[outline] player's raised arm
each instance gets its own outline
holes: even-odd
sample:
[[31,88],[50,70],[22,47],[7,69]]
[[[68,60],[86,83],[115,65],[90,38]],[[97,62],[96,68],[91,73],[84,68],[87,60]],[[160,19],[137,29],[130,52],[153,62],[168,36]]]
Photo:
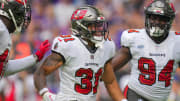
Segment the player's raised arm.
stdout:
[[105,87],[106,87],[108,92],[112,98],[113,100],[114,101],[127,101],[123,95],[122,91],[121,91],[117,81],[114,73],[112,67],[111,63],[110,62],[106,64],[105,67],[104,73],[102,77],[103,82],[104,80]]
[[11,49],[12,44],[12,40],[10,34],[15,33],[21,33],[21,32],[26,30],[31,20],[31,0],[22,0],[24,1],[18,0],[0,0],[0,75],[1,77],[5,75],[6,76],[11,75],[18,72],[22,71],[28,68],[33,66],[36,62],[41,60],[44,56],[45,54],[48,50],[50,45],[48,41],[49,40],[44,41],[40,46],[38,50],[35,54],[21,59],[15,60],[8,60]]
[[35,63],[40,61],[40,59],[41,61],[47,51],[49,50],[50,44],[47,39],[46,41],[45,39],[44,43],[43,41],[39,48],[34,55],[31,55],[27,57],[21,59],[13,60],[9,60],[7,63],[6,69],[7,68],[5,72],[5,76],[11,75],[15,73],[19,72],[33,66]]
[[40,95],[44,97],[42,98],[45,99],[46,99],[45,96],[44,96],[46,92],[46,96],[47,94],[54,95],[50,93],[49,93],[47,88],[46,87],[46,76],[53,72],[61,66],[63,65],[64,61],[61,55],[57,53],[53,52],[52,53],[52,54],[48,56],[40,67],[40,68],[37,69],[34,75],[34,82],[35,86],[37,89]]

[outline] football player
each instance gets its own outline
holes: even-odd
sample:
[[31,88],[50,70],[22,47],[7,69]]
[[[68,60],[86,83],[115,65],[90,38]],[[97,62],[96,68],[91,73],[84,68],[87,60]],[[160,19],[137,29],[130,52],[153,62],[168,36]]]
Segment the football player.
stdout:
[[172,83],[176,68],[180,65],[180,46],[179,48],[180,42],[180,33],[176,32],[170,30],[172,23],[175,17],[175,10],[172,3],[170,3],[166,0],[155,0],[150,3],[145,10],[145,29],[132,29],[124,31],[121,38],[121,43],[123,47],[119,50],[118,54],[112,59],[112,65],[115,70],[118,69],[128,62],[130,62],[131,66],[131,74],[129,80],[128,85],[124,93],[129,101],[163,101],[167,100],[167,98],[171,89]]
[[49,40],[44,41],[40,46],[38,51],[33,55],[21,59],[15,60],[8,60],[10,49],[11,51],[12,42],[10,34],[16,31],[20,32],[22,28],[23,29],[26,29],[31,19],[30,13],[31,13],[30,5],[27,0],[22,0],[25,2],[19,1],[21,0],[14,1],[10,0],[6,1],[7,0],[1,0],[0,3],[0,73],[1,77],[5,75],[7,76],[21,71],[34,65],[36,62],[41,60],[48,49],[50,45],[48,41]]
[[[35,85],[40,94],[43,98],[43,101],[96,101],[96,95],[100,80],[104,81],[104,83],[109,93],[114,100],[115,101],[126,101],[121,93],[120,89],[116,80],[112,67],[108,66],[110,59],[114,56],[115,52],[115,46],[113,42],[105,38],[107,35],[107,30],[108,28],[107,23],[104,17],[99,10],[94,7],[90,6],[86,6],[84,7],[80,7],[76,9],[72,15],[71,19],[72,29],[72,35],[62,35],[55,38],[52,47],[52,54],[46,58],[44,62],[40,68],[35,72],[34,77]],[[46,86],[46,81],[45,77],[57,69],[59,70],[60,74],[60,92],[56,95],[49,92]]]

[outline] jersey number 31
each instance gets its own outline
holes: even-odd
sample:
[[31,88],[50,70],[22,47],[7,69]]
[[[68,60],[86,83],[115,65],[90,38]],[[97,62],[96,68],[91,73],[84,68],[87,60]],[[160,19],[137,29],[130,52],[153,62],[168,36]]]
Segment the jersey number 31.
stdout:
[[[94,74],[92,69],[90,68],[87,69],[81,68],[76,72],[75,76],[76,74],[76,77],[82,77],[81,80],[81,84],[76,83],[75,86],[75,91],[82,94],[86,94],[85,95],[90,93],[92,90],[94,95],[95,94],[97,93],[97,89],[100,78],[100,75],[101,77],[103,71],[101,67],[95,74]],[[94,87],[92,83],[92,81],[95,80],[94,83]]]

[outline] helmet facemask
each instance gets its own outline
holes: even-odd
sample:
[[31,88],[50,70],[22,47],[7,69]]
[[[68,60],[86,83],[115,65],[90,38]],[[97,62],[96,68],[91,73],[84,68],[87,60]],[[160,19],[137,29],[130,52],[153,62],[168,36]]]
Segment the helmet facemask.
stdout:
[[146,26],[146,30],[147,29],[150,36],[153,37],[157,37],[155,38],[163,36],[169,33],[169,30],[171,25],[170,18],[166,17],[167,16],[152,15],[146,15],[146,24],[145,22]]
[[91,22],[87,22],[83,25],[86,26],[87,30],[86,29],[86,34],[83,34],[82,37],[87,38],[96,44],[97,43],[99,43],[104,42],[105,36],[106,32],[107,34],[107,29],[108,25],[107,22],[103,21],[89,21]]
[[16,32],[14,33],[18,33],[25,29],[26,29],[30,22],[31,18],[31,9],[29,1],[30,2],[29,0],[28,1],[26,0],[18,0],[10,1],[4,0],[2,1],[1,2],[0,15],[4,16],[13,22],[14,28],[15,26],[15,31],[9,32],[11,33]]

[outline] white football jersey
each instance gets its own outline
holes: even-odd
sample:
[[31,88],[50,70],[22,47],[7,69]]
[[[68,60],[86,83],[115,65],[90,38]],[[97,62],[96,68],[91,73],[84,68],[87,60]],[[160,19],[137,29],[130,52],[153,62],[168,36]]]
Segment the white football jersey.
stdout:
[[151,101],[161,101],[166,100],[171,89],[172,80],[175,73],[176,68],[178,67],[178,63],[180,60],[180,33],[170,31],[169,36],[164,41],[159,44],[156,44],[147,34],[145,29],[138,29],[134,30],[128,30],[122,33],[121,42],[122,46],[128,47],[130,50],[132,57],[130,61],[131,67],[131,75],[128,84],[129,88],[135,91],[135,92]]
[[6,27],[2,21],[0,19],[0,41],[1,39],[0,44],[0,55],[4,53],[4,51],[8,49],[10,52],[11,46],[12,44],[10,35]]
[[59,53],[64,56],[65,60],[65,64],[61,67],[60,68],[60,91],[56,97],[56,101],[69,101],[73,100],[82,101],[96,101],[96,95],[99,82],[104,71],[104,65],[108,60],[114,56],[115,52],[115,46],[113,41],[105,41],[102,47],[97,49],[95,53],[91,53],[82,42],[79,38],[73,35],[66,35],[55,38],[52,47],[52,51]]
[[3,63],[1,62],[0,65],[0,72],[2,71],[2,67],[3,67],[7,64],[4,64],[6,61],[7,63],[7,61],[11,47],[12,44],[10,35],[6,27],[2,21],[1,19],[0,21],[0,61],[2,61],[3,61]]

